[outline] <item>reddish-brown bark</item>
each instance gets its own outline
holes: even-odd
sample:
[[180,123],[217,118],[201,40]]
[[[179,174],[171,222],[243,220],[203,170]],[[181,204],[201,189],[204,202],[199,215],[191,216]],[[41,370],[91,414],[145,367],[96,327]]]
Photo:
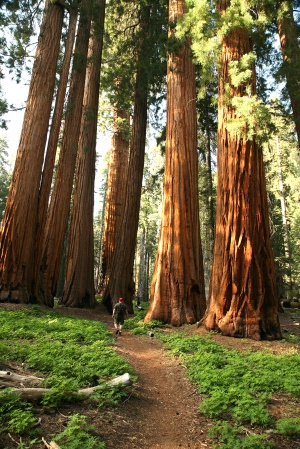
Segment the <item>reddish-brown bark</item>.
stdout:
[[[65,50],[63,63],[56,99],[52,122],[48,142],[40,189],[39,193],[38,216],[38,227],[36,241],[36,273],[35,278],[38,279],[42,254],[44,233],[50,194],[54,167],[58,144],[64,105],[65,103],[65,98],[69,75],[71,59],[74,45],[77,20],[77,12],[70,11],[68,34]],[[38,289],[38,282],[35,287]],[[38,297],[38,292],[36,292],[36,296]]]
[[[135,91],[134,109],[128,168],[129,175],[125,186],[125,199],[124,212],[120,230],[115,248],[109,281],[103,295],[103,301],[110,311],[113,305],[117,302],[119,297],[123,297],[126,303],[129,313],[133,313],[132,299],[134,292],[133,270],[134,258],[138,225],[143,172],[146,140],[147,114],[148,79],[149,53],[146,49],[147,40],[145,36],[140,45],[138,58]],[[145,33],[150,13],[150,7],[146,6],[142,13],[141,34],[147,34]]]
[[[155,319],[177,326],[187,323],[194,323],[203,317],[206,308],[202,254],[200,235],[198,192],[198,166],[197,143],[196,104],[195,70],[191,57],[189,42],[185,42],[177,53],[170,54],[168,64],[167,99],[166,158],[164,188],[163,213],[157,257],[151,288],[150,307],[144,320],[148,321]],[[182,17],[185,11],[185,0],[170,0],[169,7],[169,20],[173,22]]]
[[71,198],[78,146],[86,72],[88,47],[90,32],[91,18],[88,13],[89,0],[83,0],[81,7],[81,11],[77,33],[67,108],[65,122],[58,166],[46,224],[44,244],[40,270],[39,300],[48,306],[52,307],[54,303],[54,298],[56,291],[65,238],[68,222]]
[[122,223],[122,218],[124,210],[125,196],[126,191],[124,187],[126,183],[128,169],[129,149],[129,138],[124,131],[123,126],[120,127],[118,120],[121,119],[129,123],[129,114],[117,108],[114,111],[114,130],[112,138],[112,143],[109,158],[109,171],[108,175],[106,199],[105,216],[105,222],[103,235],[102,254],[102,275],[101,288],[105,289],[108,283],[114,251],[116,246],[117,236]]
[[94,246],[93,223],[94,189],[96,154],[96,145],[100,76],[103,41],[103,33],[105,9],[105,0],[96,0],[99,11],[97,15],[97,22],[93,22],[93,34],[90,40],[90,46],[88,56],[90,63],[87,69],[81,128],[75,186],[69,240],[65,286],[62,299],[62,303],[70,307],[91,307],[95,306],[94,271]]
[[[257,340],[281,338],[278,316],[278,300],[276,290],[273,256],[270,239],[268,209],[262,149],[254,139],[250,140],[226,129],[227,121],[236,117],[236,112],[229,101],[234,97],[245,95],[247,85],[251,86],[253,95],[255,92],[255,69],[252,65],[252,78],[246,83],[237,87],[232,85],[229,73],[229,65],[231,61],[239,61],[242,56],[252,51],[251,39],[246,29],[241,27],[229,31],[222,41],[221,65],[219,79],[218,162],[218,179],[215,245],[208,308],[204,322],[208,329],[219,330],[225,335],[239,337],[250,337]],[[224,13],[229,4],[228,0],[219,2],[220,12]],[[229,98],[225,97],[225,92],[229,90]]]
[[29,92],[17,156],[5,212],[2,222],[0,241],[0,301],[25,302],[35,299],[35,241],[37,229],[37,222],[38,198],[49,120],[54,89],[57,61],[59,50],[64,11],[60,5],[47,0],[45,8],[31,80]]

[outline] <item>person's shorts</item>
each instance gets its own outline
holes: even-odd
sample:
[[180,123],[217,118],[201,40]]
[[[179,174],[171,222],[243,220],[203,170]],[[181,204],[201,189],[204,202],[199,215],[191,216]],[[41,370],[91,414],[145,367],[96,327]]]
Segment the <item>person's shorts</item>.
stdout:
[[123,325],[124,323],[124,317],[118,317],[120,318],[115,318],[116,325],[117,324],[119,324]]

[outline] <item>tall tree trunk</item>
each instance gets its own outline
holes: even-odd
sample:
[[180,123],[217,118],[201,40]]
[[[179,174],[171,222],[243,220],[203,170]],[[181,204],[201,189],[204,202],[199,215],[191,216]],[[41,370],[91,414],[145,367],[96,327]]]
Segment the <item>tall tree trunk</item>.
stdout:
[[298,27],[294,20],[292,5],[293,2],[289,0],[277,0],[277,8],[278,14],[277,18],[278,30],[280,40],[281,50],[284,62],[284,73],[286,77],[286,84],[291,103],[296,129],[298,141],[298,145],[300,146],[300,86],[299,82],[300,76],[300,57],[299,36]]
[[[129,176],[127,177],[125,205],[122,223],[114,253],[112,266],[108,284],[103,295],[103,300],[109,311],[117,301],[119,297],[123,297],[128,309],[129,313],[133,312],[132,298],[135,292],[133,277],[133,270],[139,215],[144,162],[146,138],[147,116],[148,76],[147,71],[150,63],[149,58],[149,52],[147,52],[147,38],[145,37],[140,46],[138,57],[135,90],[134,110],[128,169]],[[147,25],[150,14],[150,6],[145,6],[141,13],[141,21],[142,35]]]
[[[168,61],[167,98],[166,162],[165,167],[163,213],[156,263],[151,288],[150,307],[144,320],[148,321],[155,319],[177,326],[187,323],[194,323],[202,317],[206,307],[203,265],[200,233],[198,187],[198,165],[197,142],[195,70],[192,60],[189,42],[184,42],[177,53],[170,53]],[[184,0],[169,0],[169,20],[173,23],[177,20],[182,18],[186,10]]]
[[124,210],[125,198],[126,191],[125,189],[128,172],[129,146],[129,138],[125,131],[130,119],[129,114],[116,107],[114,111],[114,130],[112,138],[112,144],[109,157],[109,169],[106,196],[105,219],[104,226],[102,252],[102,257],[101,290],[105,290],[109,280],[112,262],[117,240],[117,237],[121,227]]
[[[44,166],[39,194],[38,215],[38,227],[36,241],[36,279],[38,279],[40,268],[40,264],[42,256],[43,244],[46,220],[52,181],[55,161],[61,127],[61,124],[69,75],[71,60],[74,45],[76,28],[78,14],[74,11],[70,10],[68,33],[64,57],[57,94],[51,127]],[[38,298],[38,282],[36,285],[36,295]]]
[[55,83],[56,70],[64,12],[63,7],[49,0],[46,3],[31,80],[17,156],[5,212],[2,222],[0,241],[0,300],[4,301],[25,303],[34,299],[36,281],[35,276],[35,242],[37,227],[38,196],[50,115]]
[[83,0],[81,4],[81,10],[75,48],[65,123],[57,171],[48,215],[46,225],[40,276],[41,276],[39,296],[40,294],[40,301],[51,307],[53,307],[59,272],[68,220],[73,183],[78,147],[84,90],[91,19],[88,12],[90,4],[90,0]]
[[[219,91],[218,150],[218,182],[216,216],[216,232],[208,308],[204,322],[207,329],[219,330],[225,335],[237,337],[250,337],[257,340],[281,338],[278,316],[278,301],[275,278],[274,263],[270,239],[269,219],[262,149],[254,139],[249,140],[235,132],[229,132],[226,127],[226,122],[236,117],[236,112],[229,100],[236,96],[240,97],[246,94],[246,90],[250,85],[253,96],[256,90],[255,69],[253,63],[251,80],[236,87],[231,81],[229,70],[231,61],[240,61],[241,57],[248,54],[252,51],[251,39],[247,29],[242,27],[229,30],[222,40],[222,51],[219,78]],[[230,4],[230,0],[221,0],[218,5],[222,16]]]
[[94,246],[93,223],[94,195],[94,189],[98,111],[101,62],[102,55],[105,7],[105,0],[97,0],[98,11],[97,16],[97,22],[93,22],[93,34],[90,40],[90,46],[88,56],[90,62],[87,69],[83,110],[76,177],[69,241],[65,287],[62,299],[62,303],[70,307],[94,307],[95,303],[94,272]]

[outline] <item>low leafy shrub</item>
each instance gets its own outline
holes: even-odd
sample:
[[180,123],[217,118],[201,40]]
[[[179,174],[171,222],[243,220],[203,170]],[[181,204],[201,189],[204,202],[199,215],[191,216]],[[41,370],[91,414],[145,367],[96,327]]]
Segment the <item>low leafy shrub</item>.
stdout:
[[[134,373],[128,362],[115,352],[112,347],[114,341],[112,335],[101,322],[79,319],[63,316],[51,311],[46,311],[37,306],[30,309],[19,310],[15,312],[0,310],[0,324],[2,331],[0,337],[0,363],[7,364],[11,362],[22,364],[22,369],[29,369],[44,378],[43,386],[50,389],[49,393],[44,395],[41,403],[48,406],[54,407],[64,402],[76,401],[77,397],[76,393],[80,389],[98,384],[104,385],[93,399],[100,406],[116,404],[126,393],[126,389],[122,390],[118,387],[107,387],[106,380],[129,372],[134,379]],[[0,390],[0,425],[2,429],[11,432],[30,435],[36,427],[37,422],[32,411],[32,406],[25,401],[21,401],[17,395],[12,393],[10,389]]]
[[214,426],[210,429],[209,434],[212,439],[218,440],[218,443],[214,444],[213,448],[215,449],[219,448],[226,449],[270,449],[275,447],[273,442],[269,441],[266,441],[266,434],[246,434],[245,430],[241,427],[236,427],[225,421],[220,421]]
[[[252,435],[239,437],[241,443],[233,442],[236,438],[236,433],[240,436],[240,429],[224,423],[226,421],[234,422],[236,426],[250,424],[253,428],[273,426],[274,422],[268,410],[268,404],[273,393],[284,393],[293,396],[300,396],[300,356],[295,350],[283,355],[276,355],[266,352],[250,352],[242,353],[217,344],[211,338],[195,336],[185,336],[181,333],[176,333],[165,335],[161,332],[160,337],[171,352],[180,358],[188,369],[190,380],[197,385],[204,398],[199,408],[208,417],[224,421],[215,428],[215,438],[217,434],[222,448],[268,448],[272,446],[269,441],[263,442],[266,436],[260,435]],[[290,424],[290,432],[296,435],[298,431],[293,420]],[[277,428],[283,431],[284,423]],[[288,434],[288,422],[285,427]]]
[[65,430],[54,438],[64,449],[105,449],[105,444],[98,439],[90,434],[94,429],[94,427],[87,424],[87,420],[86,416],[76,414],[71,416]]
[[144,308],[144,310],[136,310],[135,313],[134,317],[128,318],[124,323],[124,329],[131,330],[133,334],[138,335],[144,335],[148,334],[148,332],[153,330],[154,329],[160,328],[164,326],[160,321],[156,320],[152,320],[151,322],[145,323],[144,320],[147,311],[148,303],[141,303],[141,304]]
[[283,419],[279,419],[276,423],[276,431],[277,433],[289,438],[300,437],[300,422],[299,418],[285,418]]

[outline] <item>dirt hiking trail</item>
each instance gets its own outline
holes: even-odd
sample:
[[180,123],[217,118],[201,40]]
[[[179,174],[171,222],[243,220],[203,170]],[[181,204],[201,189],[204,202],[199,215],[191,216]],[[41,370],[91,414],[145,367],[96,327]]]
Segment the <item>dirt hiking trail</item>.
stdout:
[[[127,360],[136,372],[137,379],[132,386],[128,388],[128,395],[117,407],[97,408],[88,401],[77,403],[65,403],[56,409],[45,407],[37,409],[37,414],[40,418],[42,435],[50,437],[63,431],[69,420],[69,416],[75,414],[86,415],[90,424],[95,428],[94,435],[106,444],[104,449],[212,449],[214,441],[209,439],[208,432],[215,422],[205,417],[198,409],[202,399],[195,386],[187,380],[187,370],[178,359],[172,357],[163,347],[162,343],[155,337],[135,335],[130,331],[124,330],[121,337],[115,335],[112,318],[105,307],[99,304],[95,309],[76,309],[64,307],[57,307],[53,309],[61,314],[77,318],[104,322],[115,337],[115,350]],[[210,334],[210,338],[222,345],[241,351],[267,350],[277,354],[284,354],[291,349],[298,351],[300,350],[286,340],[269,342],[225,337],[218,334]],[[280,315],[282,335],[293,334],[300,338],[300,315],[292,311]],[[271,413],[278,418],[284,417],[290,406],[285,395],[277,395],[271,403]],[[300,440],[286,440],[282,438],[276,441],[276,449],[300,449]],[[193,325],[183,328],[184,332],[207,336],[208,332],[204,328]],[[16,443],[6,439],[0,447],[14,448]],[[16,310],[23,305],[0,304],[2,308]],[[300,398],[294,401],[293,406],[300,409]],[[165,332],[181,331],[169,328]],[[38,448],[45,449],[42,443]]]
[[[205,448],[212,449],[214,443],[208,436],[209,429],[214,425],[215,421],[208,419],[198,410],[202,399],[196,388],[188,381],[186,369],[179,360],[170,356],[158,339],[147,336],[134,335],[129,330],[124,330],[121,337],[115,335],[115,347],[117,352],[129,361],[137,374],[137,380],[130,389],[129,396],[115,411],[103,412],[94,417],[93,423],[106,444],[106,449],[201,449]],[[238,339],[215,334],[211,337],[216,341],[233,349],[246,350],[259,350],[268,349],[275,353],[285,352],[287,343],[283,340],[270,342],[245,339]],[[105,323],[110,331],[114,332],[112,319],[103,305],[99,305],[93,310],[71,309],[65,308],[59,309],[62,313],[88,319],[99,320]],[[286,313],[280,315],[282,333],[293,333],[300,337],[300,316]],[[194,325],[188,327],[191,334],[208,335],[204,328]],[[276,413],[284,413],[286,401],[284,397],[276,402]],[[297,445],[282,441],[277,447],[281,449],[296,449]]]
[[[212,447],[208,441],[207,434],[210,423],[198,411],[201,398],[196,389],[186,378],[186,369],[178,360],[171,357],[164,351],[160,342],[155,338],[133,335],[130,331],[124,330],[121,337],[116,336],[116,349],[118,353],[127,359],[138,375],[138,379],[132,387],[129,398],[118,407],[117,414],[114,418],[113,433],[117,433],[120,442],[119,447],[126,449],[144,448],[151,449],[173,449],[177,448],[186,449],[199,449]],[[107,432],[103,429],[107,449],[114,449],[118,447],[108,427]],[[101,321],[105,322],[110,330],[113,330],[112,320],[105,310],[101,312]]]

